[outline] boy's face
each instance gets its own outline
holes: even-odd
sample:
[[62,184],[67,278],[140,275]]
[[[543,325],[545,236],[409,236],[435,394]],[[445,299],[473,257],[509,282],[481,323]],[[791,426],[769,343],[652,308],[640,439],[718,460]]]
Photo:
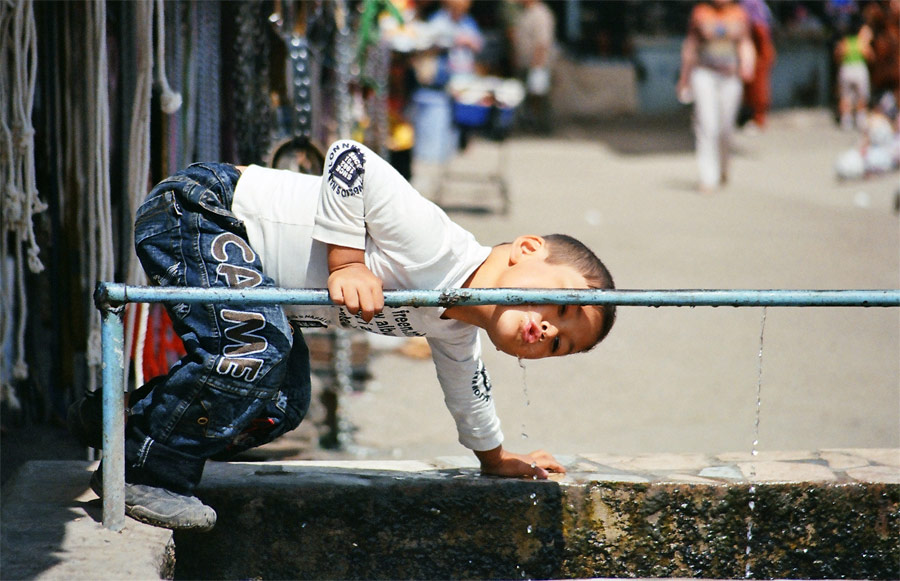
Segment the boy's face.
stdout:
[[[566,355],[583,351],[593,345],[601,327],[602,314],[599,308],[592,306],[558,305],[530,305],[508,306],[497,305],[486,331],[490,339],[499,350],[519,358],[534,359]],[[572,267],[564,264],[549,264],[540,253],[527,256],[508,267],[498,281],[498,288],[563,288],[588,289],[584,276]]]

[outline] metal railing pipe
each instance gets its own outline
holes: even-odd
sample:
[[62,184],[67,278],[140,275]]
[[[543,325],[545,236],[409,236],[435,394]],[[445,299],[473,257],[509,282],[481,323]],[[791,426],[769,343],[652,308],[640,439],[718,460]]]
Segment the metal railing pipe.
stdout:
[[[760,306],[789,307],[900,307],[900,290],[670,290],[530,289],[492,288],[487,289],[415,290],[385,290],[384,295],[386,306],[441,307],[494,304],[502,305],[543,304],[646,306],[656,307],[669,306],[730,306],[737,307]],[[250,288],[244,289],[127,286],[119,283],[101,283],[97,289],[110,303],[140,302],[277,304],[294,305],[332,305],[327,290],[317,289]]]
[[102,463],[103,493],[102,497],[103,526],[114,531],[119,531],[124,527],[125,509],[124,488],[125,484],[124,477],[125,462],[124,457],[124,379],[123,375],[124,359],[124,306],[101,308],[102,376],[103,429],[103,459]]
[[[95,293],[95,303],[102,313],[103,365],[103,437],[104,449],[103,472],[104,483],[103,526],[118,531],[124,526],[124,350],[123,304],[131,302],[313,305],[332,305],[327,289],[252,288],[244,289],[129,286],[119,283],[100,282]],[[500,305],[549,304],[643,306],[817,307],[900,307],[900,290],[652,290],[494,289],[412,290],[384,291],[385,305],[393,307],[444,307],[495,304]]]

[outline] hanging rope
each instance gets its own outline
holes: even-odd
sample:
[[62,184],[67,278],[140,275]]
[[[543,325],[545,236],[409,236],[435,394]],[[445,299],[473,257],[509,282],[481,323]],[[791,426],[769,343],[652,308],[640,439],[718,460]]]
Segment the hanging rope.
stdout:
[[[106,0],[88,1],[87,22],[85,39],[87,43],[86,57],[89,83],[87,97],[89,124],[87,128],[88,153],[92,158],[88,161],[87,192],[89,203],[85,208],[88,214],[87,225],[88,255],[89,261],[87,283],[92,286],[98,280],[114,280],[114,254],[112,236],[112,216],[110,200],[109,126],[108,71],[106,33]],[[89,389],[96,390],[101,361],[101,347],[99,314],[95,311],[93,316],[89,317],[89,327],[87,355]]]
[[164,63],[168,71],[173,71],[172,81],[173,85],[169,89],[178,92],[181,105],[177,111],[171,112],[165,122],[165,129],[163,133],[163,144],[166,154],[163,160],[161,171],[163,175],[170,175],[180,168],[184,159],[182,127],[185,116],[186,105],[182,91],[183,87],[183,73],[186,69],[183,62],[184,52],[184,23],[182,17],[185,12],[184,5],[180,0],[170,0],[164,4],[170,8],[163,13],[166,34],[158,33],[163,40],[162,51],[157,50],[157,60]]
[[168,114],[173,114],[182,106],[182,98],[181,94],[176,92],[170,87],[166,74],[165,42],[166,38],[165,29],[164,0],[157,0],[156,5],[157,29],[157,78],[156,80],[161,92],[160,97],[162,111]]
[[[129,215],[129,225],[134,223],[136,211],[143,199],[147,189],[150,163],[150,132],[153,65],[152,21],[154,6],[153,0],[140,0],[133,4],[134,16],[134,36],[136,63],[136,78],[129,139],[128,179],[127,183]],[[128,304],[125,330],[126,348],[124,369],[129,370],[129,360],[134,353],[133,375],[135,388],[144,384],[142,357],[144,336],[138,329],[146,329],[147,306],[143,304]],[[133,252],[129,257],[126,281],[132,284],[146,284],[146,278]],[[160,28],[159,37],[164,34]],[[161,16],[158,21],[162,27]],[[163,7],[158,6],[159,13]]]
[[[15,335],[14,360],[12,378],[21,380],[28,377],[28,368],[25,359],[25,333],[28,309],[25,285],[25,265],[33,273],[40,273],[44,267],[38,255],[39,249],[34,232],[34,217],[47,209],[47,205],[39,199],[35,181],[34,146],[34,128],[31,121],[35,92],[37,61],[36,28],[32,0],[23,0],[12,3],[8,0],[0,1],[0,35],[3,39],[0,72],[0,184],[2,188],[2,230],[0,234],[0,247],[4,261],[13,255],[15,267],[14,283],[2,285],[2,310],[0,320],[0,337],[3,352],[7,352],[7,342]],[[2,398],[15,407],[18,401],[11,386],[3,385]],[[6,246],[9,239],[13,241],[12,250]],[[0,373],[5,383],[6,373]]]

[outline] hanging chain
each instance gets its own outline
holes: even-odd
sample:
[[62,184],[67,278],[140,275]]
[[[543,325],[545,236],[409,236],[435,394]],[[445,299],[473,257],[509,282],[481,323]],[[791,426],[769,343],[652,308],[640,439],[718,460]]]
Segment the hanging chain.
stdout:
[[350,87],[352,79],[351,67],[355,54],[351,33],[350,16],[346,0],[334,0],[336,32],[335,50],[337,62],[336,71],[337,99],[337,132],[339,138],[349,138],[352,130],[352,101],[350,91]]
[[312,129],[311,82],[309,57],[310,53],[307,38],[294,34],[289,41],[289,56],[291,63],[291,70],[292,74],[291,85],[293,89],[293,114],[294,121],[293,125],[295,134],[307,138],[311,137]]

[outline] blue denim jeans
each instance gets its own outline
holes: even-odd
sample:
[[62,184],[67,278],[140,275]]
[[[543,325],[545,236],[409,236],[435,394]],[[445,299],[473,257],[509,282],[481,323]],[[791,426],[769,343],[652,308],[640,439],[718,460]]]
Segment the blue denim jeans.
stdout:
[[[206,459],[225,459],[234,454],[265,443],[297,426],[306,414],[310,399],[310,371],[308,350],[299,329],[293,330],[279,305],[181,304],[166,305],[175,330],[183,340],[186,354],[163,378],[154,380],[150,393],[134,404],[126,426],[126,482],[163,487],[182,494],[190,494],[200,481]],[[273,287],[273,280],[264,274],[261,261],[248,242],[244,225],[230,210],[239,173],[233,165],[202,163],[193,165],[156,185],[137,212],[134,234],[137,255],[151,282],[162,286],[219,287]]]

